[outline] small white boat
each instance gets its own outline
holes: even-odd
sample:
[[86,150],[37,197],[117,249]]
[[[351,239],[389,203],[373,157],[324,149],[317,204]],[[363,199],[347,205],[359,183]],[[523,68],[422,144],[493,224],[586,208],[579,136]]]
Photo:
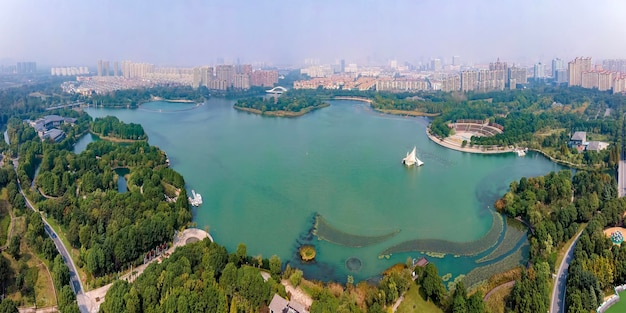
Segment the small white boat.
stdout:
[[203,201],[202,202],[202,198],[201,194],[195,192],[195,190],[192,190],[192,196],[190,197],[188,197],[188,199],[191,205],[197,207],[201,205]]
[[414,147],[412,151],[408,153],[407,154],[405,158],[403,158],[402,163],[407,166],[411,166],[415,165],[418,166],[422,166],[424,163],[416,157],[416,147]]

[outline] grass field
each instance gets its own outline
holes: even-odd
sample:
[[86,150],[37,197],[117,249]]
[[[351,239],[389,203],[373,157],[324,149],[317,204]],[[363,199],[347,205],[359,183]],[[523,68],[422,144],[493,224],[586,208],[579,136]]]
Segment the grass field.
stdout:
[[7,196],[7,191],[4,187],[0,193],[0,246],[7,244],[8,235],[10,223],[11,219],[9,211],[9,205],[6,200]]
[[623,291],[619,293],[620,299],[620,301],[614,304],[608,309],[604,312],[607,313],[619,313],[626,312],[626,291]]
[[[22,243],[20,247],[20,258],[19,262],[4,252],[4,256],[11,262],[10,266],[17,275],[20,267],[20,262],[24,262],[29,269],[35,268],[37,272],[37,279],[35,283],[34,290],[35,299],[37,307],[48,307],[56,305],[56,297],[53,282],[51,276],[42,260],[28,248],[24,239],[22,239]],[[26,297],[18,290],[13,290],[6,296],[18,303],[19,306],[31,306],[34,304],[31,298]],[[26,229],[25,221],[25,217],[20,217],[15,219],[15,229],[16,233],[24,233]]]
[[488,312],[495,313],[505,313],[505,299],[510,293],[514,286],[509,286],[500,289],[490,295],[490,296],[485,302]]
[[420,286],[411,283],[411,286],[404,296],[404,299],[398,308],[396,312],[401,313],[417,312],[428,313],[442,313],[443,311],[435,305],[432,301],[428,301],[424,300],[420,294]]

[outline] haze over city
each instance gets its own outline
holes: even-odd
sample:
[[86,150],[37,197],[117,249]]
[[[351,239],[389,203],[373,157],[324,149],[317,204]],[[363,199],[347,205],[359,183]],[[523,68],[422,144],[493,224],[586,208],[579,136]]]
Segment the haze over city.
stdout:
[[427,62],[432,58],[450,59],[454,55],[460,56],[463,63],[489,62],[498,57],[509,62],[530,64],[541,61],[546,62],[555,57],[570,59],[576,56],[592,56],[596,59],[621,58],[626,50],[626,22],[623,18],[626,2],[616,1],[474,1],[441,2],[437,1],[204,1],[112,1],[102,2],[80,1],[30,1],[8,0],[0,3],[0,64],[32,59],[45,66],[94,64],[97,59],[138,60],[163,65],[186,66],[214,63],[218,60],[283,64],[301,64],[307,57],[330,63],[342,59],[363,64],[381,64],[393,59],[412,62]]

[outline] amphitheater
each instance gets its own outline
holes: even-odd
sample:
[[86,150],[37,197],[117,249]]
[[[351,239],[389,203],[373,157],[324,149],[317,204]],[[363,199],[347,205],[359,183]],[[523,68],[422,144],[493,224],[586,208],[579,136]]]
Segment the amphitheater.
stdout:
[[[514,147],[484,146],[475,146],[471,144],[471,140],[472,136],[488,137],[503,133],[504,127],[496,123],[483,120],[461,119],[447,125],[454,130],[454,134],[442,140],[433,136],[433,135],[428,132],[430,139],[439,144],[448,148],[461,151],[475,153],[502,153],[514,151]],[[467,142],[465,146],[463,146],[463,141]]]
[[503,132],[503,127],[500,125],[495,123],[482,121],[483,120],[457,120],[456,122],[448,125],[451,128],[455,130],[455,134],[450,136],[450,138],[457,139],[461,142],[465,139],[469,143],[472,136],[477,136],[486,137],[493,136],[499,134]]

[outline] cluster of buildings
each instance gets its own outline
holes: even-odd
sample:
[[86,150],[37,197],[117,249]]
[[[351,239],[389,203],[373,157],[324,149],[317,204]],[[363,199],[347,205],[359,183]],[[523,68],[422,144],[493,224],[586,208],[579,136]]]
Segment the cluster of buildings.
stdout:
[[576,131],[572,136],[569,143],[570,147],[577,149],[579,152],[588,151],[596,151],[596,152],[607,149],[610,143],[599,141],[587,141],[586,132],[580,131]]
[[26,122],[32,127],[34,128],[38,135],[41,140],[51,140],[55,142],[61,142],[65,137],[65,133],[59,128],[61,124],[68,124],[72,125],[76,122],[76,118],[70,118],[64,117],[57,115],[48,115],[33,121],[27,120]]
[[247,64],[206,66],[189,68],[165,67],[159,67],[149,63],[140,63],[128,61],[124,61],[120,63],[114,61],[112,69],[109,61],[101,59],[98,63],[97,77],[122,77],[126,79],[137,79],[153,82],[159,84],[165,83],[187,85],[197,87],[204,86],[212,90],[219,90],[236,89],[245,90],[253,86],[271,87],[278,82],[278,71],[253,69],[251,65]]
[[89,76],[77,76],[76,81],[67,81],[62,83],[61,86],[62,90],[67,93],[80,94],[87,96],[94,94],[92,93],[101,94],[106,94],[114,91],[132,89],[156,87],[158,83],[152,81],[137,79],[126,79],[122,77],[108,76],[109,77]]
[[36,73],[37,69],[37,65],[36,62],[29,61],[27,62],[18,62],[14,65],[0,65],[0,74],[32,74]]
[[579,86],[585,88],[596,88],[601,91],[606,91],[610,90],[616,93],[621,93],[626,91],[626,60],[605,60],[602,65],[593,66],[592,59],[588,57],[584,58],[579,57],[568,63],[569,86]]
[[[472,66],[462,66],[459,62],[459,56],[454,56],[451,64],[443,64],[441,59],[434,59],[425,65],[413,66],[407,63],[400,66],[396,60],[392,60],[388,67],[373,67],[361,68],[354,64],[345,65],[345,61],[332,65],[320,65],[309,61],[300,73],[311,78],[293,83],[295,89],[348,89],[390,91],[442,91],[483,92],[522,88],[529,83],[529,78],[542,82],[589,88],[596,88],[601,91],[611,91],[615,93],[626,92],[626,60],[606,60],[601,64],[593,64],[591,58],[577,58],[569,62],[556,58],[549,64],[538,63],[529,68],[508,64],[499,60],[488,64]],[[360,80],[364,77],[368,78],[365,85]]]
[[[118,62],[113,62],[113,68],[108,60],[99,60],[97,66],[97,74],[93,76],[78,76],[76,82],[66,82],[62,84],[63,90],[70,93],[79,93],[87,95],[92,93],[103,94],[118,90],[157,86],[162,85],[184,85],[196,88],[203,86],[211,90],[226,90],[230,89],[247,90],[253,86],[270,87],[274,86],[278,81],[279,76],[277,70],[269,70],[253,69],[252,65],[247,64],[239,65],[219,65],[188,68],[168,67],[159,67],[149,63],[140,63],[128,61]],[[75,73],[72,69],[55,68],[50,71],[57,75],[61,75],[65,72]],[[77,69],[81,75],[86,68]]]
[[50,75],[53,76],[69,76],[88,75],[89,71],[87,67],[52,67],[50,71]]
[[[301,74],[308,75],[312,79],[294,82],[294,89],[315,89],[321,87],[327,89],[350,89],[367,90],[374,89],[380,91],[418,91],[439,90],[448,92],[453,91],[482,91],[503,90],[507,88],[515,89],[520,85],[527,84],[527,69],[522,67],[508,67],[507,63],[499,60],[483,68],[473,68],[465,69],[459,72],[458,56],[454,56],[452,65],[443,66],[440,59],[434,59],[427,67],[426,71],[416,71],[407,66],[399,66],[395,60],[391,62],[390,67],[384,68],[376,67],[359,70],[355,64],[351,64],[346,68],[343,63],[334,66],[322,65],[309,66],[301,70]],[[365,84],[362,78],[367,78]]]

